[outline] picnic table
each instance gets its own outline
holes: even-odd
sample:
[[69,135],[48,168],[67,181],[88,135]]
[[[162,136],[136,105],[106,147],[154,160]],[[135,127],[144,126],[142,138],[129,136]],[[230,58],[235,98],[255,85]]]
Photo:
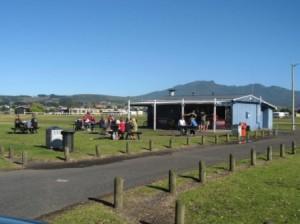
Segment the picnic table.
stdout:
[[118,139],[124,139],[124,135],[125,137],[125,138],[127,141],[129,137],[134,138],[132,137],[137,136],[138,140],[142,139],[141,138],[142,132],[136,131],[138,132],[127,132],[121,133],[117,131],[109,130],[107,133],[109,134],[111,139],[114,140],[116,140],[117,138],[114,136],[122,136],[119,138]]
[[38,129],[39,129],[38,124],[37,122],[27,121],[23,121],[21,122],[15,123],[15,127],[14,128],[10,128],[15,132],[13,133],[17,133],[19,132],[25,134],[29,133],[34,134],[32,133],[37,133]]

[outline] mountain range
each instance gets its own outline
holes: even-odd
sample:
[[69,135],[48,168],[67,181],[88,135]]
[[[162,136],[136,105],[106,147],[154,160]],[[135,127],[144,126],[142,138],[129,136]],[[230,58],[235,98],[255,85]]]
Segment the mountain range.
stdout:
[[[252,94],[258,97],[261,97],[265,100],[279,107],[291,107],[291,91],[282,87],[274,86],[266,86],[259,84],[251,84],[242,86],[230,85],[231,86],[218,84],[213,81],[195,81],[186,84],[169,87],[175,90],[178,97],[192,96],[209,96],[213,95],[218,96],[226,96],[245,95]],[[7,104],[27,104],[35,102],[41,103],[48,106],[55,106],[59,105],[66,106],[91,106],[95,104],[103,103],[122,104],[126,104],[129,97],[115,96],[92,94],[80,94],[68,96],[58,95],[53,94],[49,95],[44,94],[40,94],[37,96],[29,96],[25,95],[17,96],[0,96],[0,105]],[[147,99],[159,99],[168,96],[168,89],[157,91],[139,96],[134,96],[129,98],[134,100]],[[300,92],[296,90],[296,106],[300,107]]]

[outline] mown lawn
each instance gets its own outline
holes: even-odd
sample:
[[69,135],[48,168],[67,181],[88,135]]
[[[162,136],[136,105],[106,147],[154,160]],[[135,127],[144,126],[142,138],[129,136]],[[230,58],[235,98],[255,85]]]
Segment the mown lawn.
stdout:
[[186,222],[191,224],[212,223],[224,224],[233,223],[239,224],[243,223],[252,224],[262,223],[268,220],[277,224],[282,223],[300,223],[300,180],[299,176],[300,168],[300,155],[286,159],[281,159],[262,166],[244,171],[210,183],[203,187],[181,194],[179,198],[185,203],[187,207]]
[[[267,162],[263,159],[259,159],[257,167],[248,168],[249,160],[238,161],[240,166],[237,172],[227,175],[221,173],[227,173],[227,164],[219,164],[208,168],[208,181],[204,186],[188,178],[181,178],[184,176],[197,177],[197,171],[193,171],[178,175],[177,181],[178,187],[181,189],[176,198],[183,201],[186,206],[185,223],[192,224],[199,224],[203,223],[208,224],[252,224],[263,223],[267,221],[278,224],[295,224],[300,223],[300,180],[299,176],[300,168],[300,155],[288,155],[284,158],[279,158],[278,153],[275,153],[273,162]],[[90,202],[47,219],[46,220],[53,224],[60,223],[89,223],[93,224],[100,223],[133,223],[141,217],[150,214],[150,217],[158,217],[167,218],[158,223],[174,223],[175,197],[170,197],[169,193],[164,192],[160,189],[167,189],[167,180],[164,179],[147,186],[138,187],[127,191],[124,193],[125,209],[121,212],[116,212],[110,208],[95,202]],[[141,212],[145,214],[136,213],[133,211],[141,211],[139,208],[150,202],[154,205],[147,210]],[[102,199],[111,203],[113,197],[109,196]],[[151,220],[145,220],[145,223],[151,223]],[[135,215],[137,219],[131,215]]]
[[[15,134],[11,132],[14,122],[14,116],[4,115],[0,115],[0,145],[5,147],[5,156],[7,155],[9,146],[14,149],[16,160],[20,160],[22,151],[27,151],[29,159],[29,161],[60,161],[63,156],[63,152],[49,150],[45,148],[45,137],[46,128],[53,126],[58,126],[65,129],[72,129],[74,120],[78,118],[74,116],[57,116],[51,115],[38,116],[39,124],[40,128],[37,134]],[[106,136],[99,134],[101,129],[97,129],[95,133],[88,132],[84,131],[76,132],[75,137],[75,151],[71,155],[72,160],[91,159],[95,157],[95,146],[99,144],[102,157],[106,157],[120,155],[124,154],[126,147],[126,140],[113,141]],[[142,140],[130,141],[130,153],[134,154],[149,151],[149,140],[153,140],[153,150],[162,150],[168,148],[169,144],[169,140],[172,136],[173,140],[172,148],[179,148],[187,146],[186,137],[175,136],[179,133],[177,132],[159,131],[155,132],[149,129],[140,129],[143,133]],[[195,145],[200,144],[201,140],[200,136],[190,138],[190,145]],[[209,135],[206,140],[206,144],[214,144],[214,135]],[[224,143],[226,137],[221,135],[219,143]],[[22,117],[23,120],[30,119],[28,115],[27,117]],[[144,118],[139,118],[140,122],[143,123]],[[234,137],[230,140],[237,140]]]

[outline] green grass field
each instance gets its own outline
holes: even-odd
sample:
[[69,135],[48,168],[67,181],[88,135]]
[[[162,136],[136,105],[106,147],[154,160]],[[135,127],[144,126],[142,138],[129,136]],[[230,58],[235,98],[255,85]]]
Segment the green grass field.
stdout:
[[[29,162],[45,162],[62,161],[63,153],[58,151],[48,150],[45,147],[45,129],[52,126],[58,126],[65,129],[72,129],[74,121],[79,117],[73,116],[66,116],[44,115],[38,116],[40,128],[38,134],[14,134],[10,131],[13,126],[15,117],[11,115],[0,115],[0,145],[5,147],[5,153],[3,158],[7,158],[8,148],[13,147],[15,154],[15,162],[21,161],[21,151],[27,151],[29,159]],[[71,159],[73,160],[91,159],[95,158],[95,150],[96,144],[100,146],[101,153],[102,157],[107,157],[116,156],[124,154],[126,146],[126,141],[122,140],[118,141],[113,141],[107,137],[99,134],[100,129],[97,129],[97,133],[93,133],[84,131],[76,132],[75,137],[75,145],[76,151],[71,154]],[[180,148],[187,147],[186,141],[186,137],[180,136],[176,136],[178,132],[162,131],[154,131],[150,129],[139,129],[143,132],[142,139],[138,141],[130,141],[130,154],[142,153],[148,151],[150,138],[153,142],[153,151],[168,149],[169,139],[173,137],[173,148]],[[280,128],[280,130],[289,130],[290,126],[287,124],[288,120],[284,119],[276,120],[274,126]],[[0,170],[4,167],[12,168],[16,167],[7,160],[3,159],[0,162]],[[201,141],[200,135],[198,136],[190,138],[190,145],[198,145]],[[213,133],[207,136],[206,144],[214,144],[214,138]],[[145,122],[145,116],[137,119],[141,125]],[[218,143],[225,143],[225,136],[221,135]],[[30,116],[23,116],[22,120],[30,119]],[[235,141],[237,140],[234,136],[231,140]],[[300,119],[296,119],[299,123]]]
[[[202,224],[200,223],[212,224],[216,223],[221,224],[252,224],[263,223],[267,221],[278,224],[296,224],[300,222],[300,181],[299,177],[300,167],[300,155],[288,155],[284,158],[280,158],[277,152],[275,152],[273,162],[266,162],[261,156],[256,167],[249,168],[249,160],[239,161],[238,171],[233,174],[228,175],[227,168],[227,164],[219,164],[208,168],[208,184],[201,185],[191,178],[185,177],[197,177],[197,171],[193,171],[178,175],[177,182],[179,193],[176,198],[186,203],[186,219],[185,223],[192,224]],[[161,217],[160,223],[174,223],[174,210],[175,198],[160,189],[167,189],[167,180],[161,180],[150,185],[136,188],[126,191],[124,198],[124,210],[116,213],[111,208],[95,202],[90,202],[46,219],[50,223],[92,223],[117,223],[130,223],[135,223],[147,214],[150,217]],[[144,211],[139,208],[151,203],[148,209]],[[112,197],[110,196],[102,199],[108,202],[112,202]],[[152,223],[152,221],[146,219],[145,223]]]
[[[58,126],[65,129],[72,129],[73,127],[74,120],[79,118],[74,116],[60,116],[48,115],[38,116],[39,124],[40,128],[37,134],[15,134],[11,132],[14,122],[14,116],[6,115],[0,115],[0,145],[4,146],[7,155],[7,149],[11,146],[14,150],[16,160],[20,160],[22,151],[27,151],[29,160],[37,162],[63,161],[59,158],[63,157],[63,152],[48,150],[45,147],[45,129],[52,126]],[[71,154],[72,160],[89,159],[95,158],[95,150],[96,144],[100,146],[101,153],[103,157],[115,156],[124,154],[126,146],[126,141],[124,140],[114,141],[104,136],[99,134],[100,129],[97,129],[97,133],[94,133],[83,131],[76,132],[75,137],[75,145],[76,151]],[[186,137],[175,136],[178,132],[159,131],[155,132],[150,129],[140,129],[143,133],[141,140],[130,141],[130,153],[134,154],[148,151],[150,138],[153,142],[153,150],[162,150],[168,148],[170,138],[173,137],[173,148],[177,148],[186,147]],[[197,137],[190,138],[190,144],[193,145],[199,144],[201,140],[199,136]],[[207,138],[206,144],[214,144],[214,137],[211,136]],[[220,137],[220,143],[225,142],[225,136]],[[30,119],[30,116],[23,116],[22,120]],[[137,119],[143,124],[144,118]],[[233,137],[232,140],[236,140]]]

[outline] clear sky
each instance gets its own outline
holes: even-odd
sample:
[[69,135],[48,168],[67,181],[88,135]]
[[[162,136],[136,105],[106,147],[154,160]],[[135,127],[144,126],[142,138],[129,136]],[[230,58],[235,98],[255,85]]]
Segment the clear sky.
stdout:
[[[0,0],[0,73],[1,81],[0,94],[23,94],[34,95],[44,93],[66,94],[89,93],[117,95],[125,96],[142,94],[197,80],[213,80],[220,84],[239,85],[254,83],[260,83],[266,85],[278,85],[290,89],[290,64],[300,62],[300,0],[142,0]],[[300,89],[300,65],[297,69],[297,89]]]

